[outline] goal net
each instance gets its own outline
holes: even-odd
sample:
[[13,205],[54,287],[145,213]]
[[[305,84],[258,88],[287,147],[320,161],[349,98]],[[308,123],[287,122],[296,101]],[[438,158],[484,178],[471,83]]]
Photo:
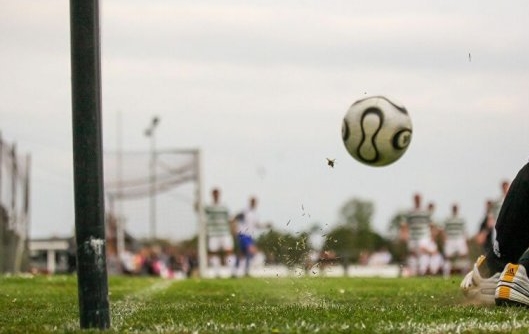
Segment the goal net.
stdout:
[[27,247],[27,242],[29,235],[29,221],[30,205],[29,201],[30,191],[30,155],[23,156],[16,153],[16,145],[5,142],[0,136],[0,273],[7,272],[21,272],[27,265],[28,252]]
[[113,248],[111,240],[116,238],[115,253],[120,254],[126,245],[124,240],[126,232],[141,239],[162,239],[172,241],[189,239],[199,234],[199,257],[204,256],[205,246],[202,225],[202,216],[200,151],[196,149],[176,149],[151,152],[140,151],[132,152],[104,152],[104,173],[105,193],[107,201],[107,213],[116,220],[114,229],[110,228],[107,220],[107,239],[109,239],[109,251]]

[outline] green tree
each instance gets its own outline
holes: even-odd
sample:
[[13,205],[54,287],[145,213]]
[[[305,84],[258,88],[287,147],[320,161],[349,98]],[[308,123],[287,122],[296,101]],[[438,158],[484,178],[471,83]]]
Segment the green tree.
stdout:
[[399,237],[401,224],[404,219],[406,213],[402,211],[399,211],[393,215],[389,222],[388,230],[389,234],[392,238],[396,239]]
[[354,258],[357,258],[357,254],[355,254],[355,235],[353,231],[350,226],[340,225],[330,230],[326,237],[323,247],[323,251],[333,253],[336,255],[337,261],[342,263],[345,265],[349,262]]
[[384,247],[389,247],[389,242],[377,233],[372,231],[354,231],[350,226],[340,225],[331,230],[328,234],[323,247],[324,251],[330,251],[335,253],[339,261],[346,265],[351,262],[357,262],[360,260],[362,253],[370,253]]
[[391,239],[391,243],[389,245],[389,249],[395,262],[403,262],[406,260],[407,252],[407,245],[406,241],[402,239],[400,234],[401,226],[403,220],[406,213],[404,211],[400,211],[395,213],[392,217],[389,222],[388,231]]
[[304,266],[311,247],[308,240],[310,234],[303,232],[296,236],[288,233],[284,234],[274,230],[270,230],[270,231],[260,236],[256,241],[257,246],[265,255],[267,263],[283,264],[291,268],[298,266]]
[[362,199],[353,198],[345,203],[342,207],[340,211],[340,223],[350,226],[354,231],[371,231],[371,220],[374,213],[374,204],[370,201],[360,200]]
[[353,198],[344,203],[339,212],[339,225],[328,233],[327,238],[324,244],[324,250],[334,252],[345,266],[350,262],[358,262],[364,253],[370,253],[384,246],[389,247],[388,241],[371,229],[371,223],[374,212],[374,204],[370,201]]

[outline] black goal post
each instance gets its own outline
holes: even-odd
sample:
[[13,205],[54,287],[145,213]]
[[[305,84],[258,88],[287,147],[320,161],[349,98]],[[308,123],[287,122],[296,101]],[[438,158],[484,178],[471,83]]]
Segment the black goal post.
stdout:
[[106,245],[104,219],[103,159],[102,153],[100,40],[99,9],[98,0],[70,0],[71,62],[72,111],[75,215],[75,230],[77,253],[77,271],[80,324],[81,328],[106,329],[110,327],[110,316],[108,296],[108,281],[106,263]]

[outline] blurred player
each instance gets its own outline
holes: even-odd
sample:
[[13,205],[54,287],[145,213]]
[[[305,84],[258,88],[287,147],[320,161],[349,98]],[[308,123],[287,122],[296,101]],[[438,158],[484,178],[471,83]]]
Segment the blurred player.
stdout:
[[481,246],[484,254],[485,254],[490,250],[492,250],[492,237],[495,224],[495,218],[492,211],[493,204],[493,200],[487,200],[485,204],[485,213],[483,218],[478,232],[474,239],[475,239],[476,243]]
[[497,246],[496,237],[496,229],[493,227],[496,225],[499,215],[502,206],[510,185],[508,181],[506,180],[505,180],[501,182],[500,186],[501,190],[501,194],[499,198],[495,201],[492,202],[491,212],[492,214],[492,218],[493,220],[488,224],[493,226],[492,233],[491,238],[492,236],[492,245],[493,249],[499,247]]
[[214,271],[216,276],[220,276],[220,270],[221,266],[233,266],[235,261],[233,253],[234,245],[230,225],[228,209],[220,203],[220,191],[218,188],[214,188],[211,193],[212,199],[212,203],[205,207],[206,221],[208,240],[208,249],[209,261]]
[[463,293],[470,301],[479,304],[518,304],[529,306],[529,279],[526,272],[529,264],[529,162],[518,173],[509,188],[500,210],[495,228],[496,232],[493,244],[493,248],[477,260],[472,271],[467,274],[460,285]]
[[468,258],[468,248],[466,230],[466,223],[464,219],[459,216],[459,209],[458,205],[454,203],[451,208],[451,216],[445,220],[443,229],[444,241],[444,251],[445,259],[443,271],[444,276],[447,277],[451,274],[452,269],[457,262],[464,264]]
[[430,231],[432,243],[428,248],[430,257],[429,261],[428,272],[429,274],[434,275],[440,274],[444,263],[444,258],[441,250],[443,246],[442,237],[442,228],[438,225],[437,221],[434,217],[436,208],[435,202],[429,202],[427,206],[427,210],[430,216]]
[[251,260],[257,252],[257,249],[254,238],[258,229],[272,226],[269,224],[261,224],[257,211],[257,197],[250,197],[249,206],[241,213],[237,215],[233,221],[235,232],[236,230],[237,246],[238,250],[236,264],[234,271],[233,276],[237,276],[237,271],[240,265],[241,261],[245,261],[244,270],[245,276],[249,276],[249,272]]
[[437,248],[432,238],[430,212],[422,209],[422,198],[420,194],[415,194],[413,198],[414,206],[403,218],[401,225],[401,236],[407,241],[408,251],[408,267],[412,276],[417,275],[425,275],[429,270],[431,254],[436,252]]

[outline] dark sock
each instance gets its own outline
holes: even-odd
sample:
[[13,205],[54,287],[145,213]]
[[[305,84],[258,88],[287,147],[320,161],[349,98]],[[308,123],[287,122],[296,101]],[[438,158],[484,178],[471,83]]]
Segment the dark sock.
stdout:
[[526,271],[529,267],[529,247],[522,255],[519,260],[518,263],[522,265],[526,268]]
[[498,272],[502,272],[507,263],[493,254],[492,252],[489,252],[486,257],[486,266],[481,266],[481,267],[485,267],[487,268],[483,268],[483,273],[480,267],[480,273],[483,277],[489,277],[493,275]]

